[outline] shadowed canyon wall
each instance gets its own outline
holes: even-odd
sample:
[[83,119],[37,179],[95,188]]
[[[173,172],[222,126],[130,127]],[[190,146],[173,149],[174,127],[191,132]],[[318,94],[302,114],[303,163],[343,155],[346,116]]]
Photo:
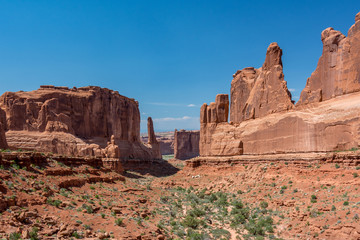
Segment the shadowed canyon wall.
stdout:
[[200,135],[199,131],[189,131],[181,130],[179,131],[175,130],[174,137],[174,157],[177,159],[186,160],[184,159],[189,159],[195,157],[199,155],[199,141]]

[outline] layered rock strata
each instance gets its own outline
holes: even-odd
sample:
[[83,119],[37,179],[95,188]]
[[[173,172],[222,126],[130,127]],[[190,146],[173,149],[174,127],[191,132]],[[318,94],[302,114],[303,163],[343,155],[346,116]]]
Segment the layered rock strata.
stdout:
[[74,88],[47,86],[41,86],[38,90],[27,92],[6,92],[0,98],[0,108],[6,113],[6,138],[10,148],[35,150],[45,152],[51,152],[71,156],[103,156],[107,143],[112,135],[118,149],[117,157],[123,158],[154,159],[154,154],[151,149],[140,142],[140,115],[137,101],[123,96],[116,91],[98,87],[88,87]]
[[209,166],[223,167],[227,167],[237,165],[247,165],[267,163],[279,163],[284,162],[287,164],[298,165],[306,167],[309,167],[309,164],[315,164],[315,165],[328,163],[337,164],[335,163],[342,164],[348,166],[360,166],[360,154],[359,149],[355,151],[348,151],[328,153],[327,152],[315,153],[298,153],[276,154],[265,154],[260,157],[257,155],[248,155],[228,156],[224,157],[212,156],[202,156],[188,160],[186,162],[186,168],[195,168],[200,166],[204,166],[211,167]]
[[271,113],[285,111],[293,108],[294,105],[291,99],[291,95],[287,88],[286,82],[284,79],[283,69],[281,57],[282,57],[282,51],[277,43],[271,43],[267,50],[265,61],[261,68],[257,69],[250,67],[237,71],[233,76],[234,78],[231,83],[231,106],[230,121],[237,123],[247,120],[265,116]]
[[153,122],[151,117],[148,117],[147,123],[148,133],[148,145],[151,150],[152,150],[153,156],[156,159],[162,159],[162,155],[160,151],[160,145],[156,138],[155,131],[154,132]]
[[6,126],[6,116],[5,112],[1,109],[0,110],[0,149],[7,149],[8,147],[8,146],[5,134]]
[[323,44],[323,51],[316,69],[308,79],[306,83],[306,86],[301,93],[301,95],[297,105],[304,105],[309,103],[325,101],[331,98],[353,92],[360,91],[360,23],[359,14],[357,14],[355,18],[355,24],[349,29],[347,38],[342,33],[331,28],[325,29],[321,34],[321,40]]
[[[246,68],[236,73],[231,84],[231,93],[230,120],[228,124],[226,116],[227,109],[218,111],[217,105],[219,94],[216,98],[216,102],[209,105],[205,104],[200,108],[200,156],[231,156],[245,154],[269,154],[311,152],[325,152],[351,149],[360,147],[360,119],[357,115],[360,111],[360,22],[358,13],[356,23],[350,28],[348,38],[331,28],[323,30],[321,37],[324,45],[323,54],[320,59],[317,68],[308,80],[305,88],[302,92],[299,102],[294,106],[287,88],[282,69],[282,51],[276,43],[272,43],[267,50],[265,61],[261,69]],[[221,98],[226,98],[223,93]],[[225,108],[229,105],[223,104]],[[222,99],[221,103],[227,100]]]
[[200,144],[200,152],[202,156],[226,156],[246,154],[271,154],[286,153],[309,152],[317,152],[346,150],[358,147],[360,142],[360,133],[359,135],[360,123],[359,115],[360,109],[360,93],[353,93],[323,102],[315,104],[310,108],[299,109],[282,113],[274,113],[262,118],[246,121],[239,124],[219,123],[214,126],[209,125],[201,129]]
[[174,137],[174,157],[177,159],[186,160],[184,159],[189,159],[195,157],[199,155],[199,146],[200,132],[198,131],[189,131],[181,130],[179,131],[175,130]]

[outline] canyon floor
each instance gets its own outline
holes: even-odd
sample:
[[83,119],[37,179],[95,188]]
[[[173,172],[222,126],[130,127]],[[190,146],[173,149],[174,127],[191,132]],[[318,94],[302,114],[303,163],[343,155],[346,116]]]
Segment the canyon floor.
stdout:
[[360,239],[360,176],[360,166],[322,161],[301,162],[287,161],[249,163],[231,162],[215,165],[202,165],[196,168],[189,167],[184,161],[171,159],[153,164],[149,172],[149,166],[144,166],[121,175],[106,169],[87,166],[69,166],[57,161],[49,159],[46,165],[21,166],[14,162],[8,166],[1,166],[0,175],[2,181],[0,185],[0,207],[3,211],[0,216],[0,238],[7,239],[190,239]]

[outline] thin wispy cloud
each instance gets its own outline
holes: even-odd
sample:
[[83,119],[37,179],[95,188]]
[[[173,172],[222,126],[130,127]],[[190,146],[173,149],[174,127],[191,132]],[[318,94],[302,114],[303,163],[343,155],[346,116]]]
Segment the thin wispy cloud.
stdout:
[[183,106],[180,104],[171,103],[159,102],[147,102],[149,103],[145,103],[147,104],[159,106]]
[[297,90],[292,88],[291,88],[287,89],[291,92],[295,92]]
[[[172,117],[159,118],[155,118],[154,117],[153,122],[161,122],[176,121],[181,121],[193,119],[199,119],[198,117],[194,117],[185,116],[176,118]],[[145,120],[140,120],[143,121],[148,121],[144,119]]]
[[158,106],[170,106],[185,107],[195,107],[198,105],[192,104],[181,104],[175,103],[159,102],[150,102],[146,103],[146,104]]
[[299,96],[293,96],[292,98],[295,100],[299,100]]
[[[199,129],[200,127],[200,118],[198,117],[185,116],[181,117],[171,117],[157,118],[153,118],[154,125],[155,131],[172,131],[175,129],[185,129],[192,130]],[[145,119],[141,120],[141,128],[142,132],[146,132],[147,128],[147,121],[148,120]]]

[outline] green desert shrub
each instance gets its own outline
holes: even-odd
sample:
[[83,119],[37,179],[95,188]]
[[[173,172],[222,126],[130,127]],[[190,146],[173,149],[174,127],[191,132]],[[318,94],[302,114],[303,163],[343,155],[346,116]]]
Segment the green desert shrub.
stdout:
[[199,220],[190,215],[187,215],[183,221],[182,220],[182,224],[184,227],[188,227],[194,229],[195,229],[199,226],[200,222]]
[[311,195],[311,203],[316,203],[317,202],[317,198],[316,195]]
[[266,201],[262,201],[260,204],[260,207],[266,209],[268,207],[268,203]]

